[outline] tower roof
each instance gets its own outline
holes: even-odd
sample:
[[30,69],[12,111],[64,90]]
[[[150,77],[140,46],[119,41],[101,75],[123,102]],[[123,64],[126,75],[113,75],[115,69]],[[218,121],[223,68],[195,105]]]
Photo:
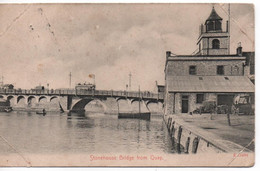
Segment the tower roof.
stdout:
[[213,20],[222,20],[222,19],[216,12],[214,8],[215,7],[213,7],[210,15],[206,21]]

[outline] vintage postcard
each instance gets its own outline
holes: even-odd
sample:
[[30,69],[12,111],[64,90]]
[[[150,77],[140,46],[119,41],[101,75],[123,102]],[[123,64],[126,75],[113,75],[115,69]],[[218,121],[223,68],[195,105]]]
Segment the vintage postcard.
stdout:
[[249,167],[255,164],[255,43],[254,4],[225,3],[183,4],[179,3],[155,4],[97,4],[93,3],[69,4],[59,4],[0,4],[0,142],[0,166],[162,166],[222,166],[226,167],[235,166]]

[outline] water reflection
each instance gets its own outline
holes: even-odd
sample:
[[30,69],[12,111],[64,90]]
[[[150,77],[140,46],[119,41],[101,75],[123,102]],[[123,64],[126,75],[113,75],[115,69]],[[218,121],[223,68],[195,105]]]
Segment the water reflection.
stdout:
[[[152,116],[150,121],[135,119],[118,119],[116,115],[112,115],[101,113],[87,113],[83,115],[79,115],[75,113],[71,113],[70,115],[57,113],[49,113],[45,116],[36,115],[35,113],[21,112],[12,112],[10,113],[0,113],[0,134],[8,139],[11,144],[22,152],[35,153],[85,153],[89,154],[94,153],[118,153],[122,152],[127,153],[151,153],[155,152],[162,153],[173,153],[172,143],[164,123],[161,116]],[[0,153],[7,150],[0,150]]]

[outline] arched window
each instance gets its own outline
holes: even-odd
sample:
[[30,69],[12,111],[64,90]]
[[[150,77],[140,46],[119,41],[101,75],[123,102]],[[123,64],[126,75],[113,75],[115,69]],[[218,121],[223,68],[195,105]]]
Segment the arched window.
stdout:
[[212,42],[212,49],[219,49],[220,47],[220,43],[218,39],[214,39]]

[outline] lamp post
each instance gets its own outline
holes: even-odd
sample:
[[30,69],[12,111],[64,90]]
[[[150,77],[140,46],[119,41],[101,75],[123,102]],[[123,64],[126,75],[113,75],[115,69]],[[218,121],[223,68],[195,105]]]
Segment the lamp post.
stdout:
[[132,75],[130,71],[129,78],[129,91],[131,91],[131,79]]

